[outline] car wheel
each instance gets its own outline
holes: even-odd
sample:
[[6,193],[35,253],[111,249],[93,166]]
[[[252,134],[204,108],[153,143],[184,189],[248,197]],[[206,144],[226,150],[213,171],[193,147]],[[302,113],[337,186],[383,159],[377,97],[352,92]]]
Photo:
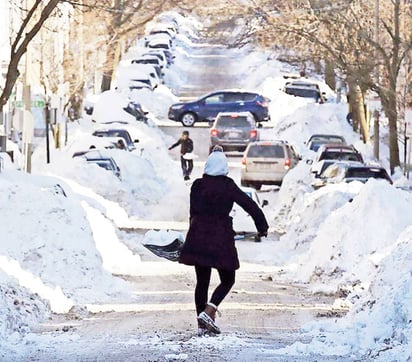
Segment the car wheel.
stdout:
[[[252,113],[253,116],[255,120],[255,122],[257,125],[260,124],[260,120],[256,114]],[[261,124],[260,127],[258,128],[261,128]]]
[[194,113],[188,112],[186,113],[184,113],[181,117],[181,121],[182,125],[188,127],[192,127],[196,121],[196,116]]

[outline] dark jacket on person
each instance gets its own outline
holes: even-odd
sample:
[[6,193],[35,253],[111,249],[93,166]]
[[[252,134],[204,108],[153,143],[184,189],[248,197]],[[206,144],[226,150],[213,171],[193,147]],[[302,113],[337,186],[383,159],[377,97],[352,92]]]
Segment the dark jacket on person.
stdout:
[[235,245],[232,219],[229,215],[235,202],[251,215],[254,221],[258,232],[267,232],[268,224],[260,207],[228,177],[223,175],[213,176],[204,173],[202,178],[195,180],[191,188],[190,199],[190,226],[180,255],[179,262],[188,265],[207,266],[219,269],[230,270],[235,270],[239,268],[239,261]]
[[188,138],[184,139],[185,138],[180,138],[178,141],[169,147],[169,150],[180,145],[181,145],[181,151],[180,149],[181,155],[183,155],[187,153],[191,153],[193,150],[193,143],[192,139]]

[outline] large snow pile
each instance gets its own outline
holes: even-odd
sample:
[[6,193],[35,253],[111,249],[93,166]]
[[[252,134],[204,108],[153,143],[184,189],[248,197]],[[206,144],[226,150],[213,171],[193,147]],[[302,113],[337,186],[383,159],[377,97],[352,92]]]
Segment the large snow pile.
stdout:
[[114,277],[107,271],[102,268],[102,258],[97,250],[88,218],[77,197],[68,187],[56,179],[32,176],[11,170],[2,173],[0,181],[1,188],[0,201],[0,217],[2,224],[0,231],[0,255],[5,255],[0,267],[34,293],[38,293],[42,298],[50,300],[52,310],[58,312],[67,312],[74,304],[107,300],[118,294],[124,294],[128,289],[127,283]]

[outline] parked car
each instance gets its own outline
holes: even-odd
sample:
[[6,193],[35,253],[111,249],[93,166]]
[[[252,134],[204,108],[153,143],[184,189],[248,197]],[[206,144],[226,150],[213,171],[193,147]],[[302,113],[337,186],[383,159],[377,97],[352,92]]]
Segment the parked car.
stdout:
[[175,38],[175,37],[177,33],[176,27],[170,24],[167,24],[157,23],[154,27],[150,29],[149,35],[160,34],[164,34],[168,35],[171,39]]
[[259,190],[263,184],[268,185],[281,185],[284,177],[289,170],[298,164],[300,158],[294,146],[285,141],[259,141],[249,143],[246,149],[242,160],[241,179],[241,185],[254,187]]
[[141,56],[138,58],[132,60],[131,63],[134,64],[151,64],[159,67],[163,73],[164,63],[157,57],[153,55],[144,55],[146,56]]
[[172,47],[172,39],[169,35],[165,33],[161,34],[157,33],[159,34],[152,34],[145,36],[145,47],[152,48],[169,49],[169,51]]
[[364,163],[353,161],[339,161],[332,159],[325,159],[327,160],[323,160],[319,161],[318,170],[317,172],[312,173],[313,178],[311,184],[314,189],[317,189],[325,185],[327,181],[327,177],[324,177],[324,173],[328,167],[338,162],[342,163],[345,162],[349,163],[362,165]]
[[287,94],[294,96],[306,98],[310,98],[314,99],[317,103],[324,103],[326,100],[325,94],[321,92],[318,84],[313,82],[298,80],[294,80],[286,83],[285,84],[283,91]]
[[328,167],[325,171],[321,174],[320,179],[324,181],[325,184],[331,184],[345,182],[359,181],[364,183],[371,178],[384,180],[388,183],[393,184],[392,180],[385,168],[379,166],[360,164],[356,162],[336,162]]
[[270,118],[268,107],[270,100],[267,98],[257,93],[238,90],[223,90],[210,93],[192,102],[180,103],[171,105],[168,112],[168,118],[175,121],[180,122],[187,127],[191,127],[197,122],[213,122],[219,112],[236,112],[247,111],[251,113],[257,122],[268,121]]
[[[260,241],[260,237],[256,236],[256,227],[253,220],[251,216],[247,213],[238,205],[235,203],[229,215],[233,218],[233,228],[237,235],[242,236],[253,236],[256,241]],[[268,200],[260,200],[260,199],[255,189],[250,187],[241,187],[242,190],[251,198],[262,208],[268,205]]]
[[85,159],[87,163],[91,164],[95,164],[100,167],[104,168],[106,170],[113,172],[114,175],[120,179],[121,179],[121,172],[119,167],[113,158],[101,151],[96,149],[90,149],[86,151],[79,151],[74,153],[72,157],[81,157]]
[[364,163],[362,155],[356,149],[353,145],[333,144],[324,144],[319,147],[315,159],[312,161],[307,161],[310,163],[312,162],[311,171],[312,173],[319,174],[320,172],[320,161],[324,160],[347,161],[352,161]]
[[339,143],[345,145],[347,144],[345,139],[343,136],[331,134],[314,134],[310,136],[310,137],[305,143],[309,149],[316,152],[322,144],[335,143],[335,144]]
[[126,111],[126,112],[132,115],[136,118],[137,121],[141,121],[142,122],[147,123],[148,120],[147,116],[148,112],[147,112],[143,109],[141,104],[136,102],[130,101],[127,106],[122,109]]
[[153,56],[157,57],[160,61],[163,67],[164,68],[168,67],[170,64],[168,61],[168,59],[165,54],[165,53],[158,49],[151,49],[150,52],[145,53],[141,56]]
[[223,147],[224,151],[244,151],[248,143],[259,139],[259,134],[254,117],[250,112],[220,112],[217,116],[210,130],[210,144],[209,149],[212,150],[215,145],[219,145]]
[[138,140],[132,140],[132,139],[129,133],[126,129],[110,128],[106,129],[99,129],[93,132],[92,134],[93,136],[102,137],[111,137],[122,138],[125,142],[125,146],[128,151],[132,151],[136,149],[135,144],[136,143],[140,141]]
[[120,89],[129,89],[137,84],[145,83],[140,87],[144,88],[149,87],[147,88],[153,89],[157,87],[161,82],[153,66],[148,64],[134,64],[126,67],[121,67],[117,70],[116,75],[115,82],[115,86]]
[[153,88],[156,88],[158,85],[162,84],[162,78],[161,71],[160,67],[150,64],[140,64],[136,63],[131,66],[130,71],[131,71],[129,74],[131,79],[136,78],[138,78],[138,73],[135,76],[135,72],[140,72],[141,73],[146,75],[150,77],[150,79],[152,82]]
[[113,172],[114,175],[120,179],[121,179],[121,172],[119,167],[112,157],[104,156],[93,156],[87,153],[84,156],[88,164],[95,164],[100,167],[105,169],[106,170]]

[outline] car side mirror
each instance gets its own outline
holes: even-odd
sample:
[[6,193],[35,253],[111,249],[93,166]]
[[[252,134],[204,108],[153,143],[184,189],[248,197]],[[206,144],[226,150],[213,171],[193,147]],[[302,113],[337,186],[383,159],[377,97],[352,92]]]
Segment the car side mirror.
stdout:
[[266,200],[263,200],[262,205],[262,207],[269,205],[269,204],[268,200],[264,199]]
[[136,139],[132,142],[135,143],[139,143],[139,139]]
[[306,164],[311,165],[313,164],[313,160],[311,159],[306,159]]

